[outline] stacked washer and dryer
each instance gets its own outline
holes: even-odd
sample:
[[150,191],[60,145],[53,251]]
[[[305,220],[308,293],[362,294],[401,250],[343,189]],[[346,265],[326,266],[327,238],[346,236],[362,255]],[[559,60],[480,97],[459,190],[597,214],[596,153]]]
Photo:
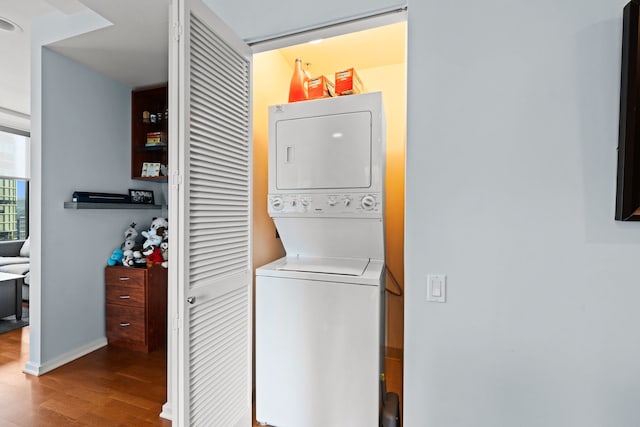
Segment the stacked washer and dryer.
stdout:
[[381,93],[369,93],[273,106],[269,111],[269,141],[268,212],[273,219],[285,249],[287,256],[257,269],[255,303],[256,353],[256,418],[261,424],[283,427],[377,426],[380,412],[380,376],[383,370],[385,275],[384,212],[385,149],[386,133]]

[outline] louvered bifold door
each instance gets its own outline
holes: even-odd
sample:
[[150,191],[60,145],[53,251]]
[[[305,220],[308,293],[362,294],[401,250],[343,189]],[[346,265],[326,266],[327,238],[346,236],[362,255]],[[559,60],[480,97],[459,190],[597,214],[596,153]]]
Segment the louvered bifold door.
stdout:
[[249,47],[243,43],[199,0],[184,0],[180,9],[181,15],[178,31],[181,82],[179,115],[180,151],[178,197],[180,202],[181,266],[178,279],[182,281],[179,335],[181,345],[180,362],[182,395],[179,399],[180,424],[187,426],[251,426],[251,322],[252,281],[251,266],[251,179],[250,102],[251,54]]

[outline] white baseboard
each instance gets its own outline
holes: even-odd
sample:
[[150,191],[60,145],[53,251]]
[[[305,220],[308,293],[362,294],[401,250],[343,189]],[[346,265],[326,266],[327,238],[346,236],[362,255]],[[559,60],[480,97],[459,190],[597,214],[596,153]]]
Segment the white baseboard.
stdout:
[[172,421],[172,408],[170,403],[166,402],[162,407],[162,410],[159,416],[164,419],[166,419],[170,421]]
[[32,361],[28,361],[25,366],[23,372],[30,375],[39,376],[92,352],[107,345],[107,340],[105,336],[93,342],[62,355],[50,361],[40,364]]

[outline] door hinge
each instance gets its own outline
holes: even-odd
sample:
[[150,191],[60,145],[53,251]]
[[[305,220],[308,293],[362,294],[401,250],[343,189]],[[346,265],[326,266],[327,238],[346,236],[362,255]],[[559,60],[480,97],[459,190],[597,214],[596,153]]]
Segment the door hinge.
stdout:
[[174,41],[179,42],[182,35],[183,29],[183,28],[177,21],[175,22],[174,22],[172,26],[173,26],[174,36]]
[[183,178],[181,174],[180,175],[178,171],[174,171],[171,175],[171,184],[174,189],[178,187],[178,186],[182,184]]

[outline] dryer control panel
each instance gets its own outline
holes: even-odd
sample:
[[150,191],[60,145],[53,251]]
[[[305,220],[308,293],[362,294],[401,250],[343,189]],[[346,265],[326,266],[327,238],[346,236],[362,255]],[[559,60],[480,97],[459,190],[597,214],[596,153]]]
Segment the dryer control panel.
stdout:
[[377,217],[382,215],[383,208],[382,197],[380,193],[373,193],[365,192],[363,193],[295,194],[269,194],[268,199],[268,212],[271,217],[286,216],[329,216],[352,217]]

